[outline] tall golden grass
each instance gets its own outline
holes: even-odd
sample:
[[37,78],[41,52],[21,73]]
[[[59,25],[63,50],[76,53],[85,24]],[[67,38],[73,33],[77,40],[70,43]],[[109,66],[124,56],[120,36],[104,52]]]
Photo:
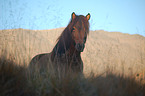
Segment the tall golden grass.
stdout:
[[107,71],[102,75],[94,75],[94,73],[90,73],[89,76],[85,77],[84,76],[71,73],[64,74],[63,71],[61,74],[59,71],[53,72],[49,71],[49,67],[43,74],[38,71],[33,72],[25,66],[23,66],[19,64],[14,63],[12,59],[8,59],[4,56],[0,58],[0,96],[145,96],[145,83],[142,83],[142,80],[137,81],[135,77],[133,76],[127,77],[122,74],[114,74],[111,70]]
[[82,55],[84,63],[84,76],[75,74],[70,72],[66,74],[67,73],[58,70],[56,71],[52,69],[45,70],[43,73],[39,73],[39,68],[32,72],[27,66],[32,57],[33,56],[39,53],[47,52],[51,50],[55,44],[55,41],[61,32],[60,29],[56,30],[42,31],[44,30],[38,31],[18,29],[14,30],[0,30],[0,64],[0,96],[145,96],[145,78],[144,76],[145,70],[139,70],[144,69],[145,59],[145,48],[144,46],[145,38],[140,36],[134,36],[126,35],[119,33],[109,33],[98,31],[100,32],[92,32],[89,36],[85,50]]

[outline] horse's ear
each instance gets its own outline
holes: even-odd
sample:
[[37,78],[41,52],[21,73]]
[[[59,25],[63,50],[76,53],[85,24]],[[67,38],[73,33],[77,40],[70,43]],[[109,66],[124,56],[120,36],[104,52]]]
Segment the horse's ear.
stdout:
[[89,12],[86,16],[87,20],[91,19],[90,18],[90,14]]
[[76,17],[76,15],[73,11],[72,15],[72,19],[75,19]]

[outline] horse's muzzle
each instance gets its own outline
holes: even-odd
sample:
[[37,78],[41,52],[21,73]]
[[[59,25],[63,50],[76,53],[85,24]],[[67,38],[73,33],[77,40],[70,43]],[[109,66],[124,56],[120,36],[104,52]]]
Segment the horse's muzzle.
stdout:
[[86,44],[82,44],[78,43],[75,45],[76,50],[82,52],[83,52],[85,45]]

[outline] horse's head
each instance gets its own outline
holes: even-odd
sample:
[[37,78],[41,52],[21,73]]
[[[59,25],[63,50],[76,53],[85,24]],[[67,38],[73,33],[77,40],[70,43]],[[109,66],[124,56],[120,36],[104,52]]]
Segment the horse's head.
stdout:
[[70,53],[74,53],[75,49],[76,50],[80,53],[81,52],[83,52],[85,45],[88,33],[89,33],[89,22],[90,16],[89,12],[86,16],[80,15],[76,15],[73,11],[70,23],[68,25],[61,34],[57,40],[58,40],[58,41],[54,48],[53,49],[51,57],[52,60],[52,62],[57,53],[57,56],[61,56],[63,54],[67,51],[69,50],[69,55]]
[[74,41],[74,45],[76,50],[80,52],[83,52],[85,45],[88,33],[89,33],[89,22],[88,22],[90,18],[90,14],[89,13],[85,16],[81,15],[77,16],[79,15],[76,15],[73,11],[71,21],[72,25],[70,31],[71,29],[72,38]]

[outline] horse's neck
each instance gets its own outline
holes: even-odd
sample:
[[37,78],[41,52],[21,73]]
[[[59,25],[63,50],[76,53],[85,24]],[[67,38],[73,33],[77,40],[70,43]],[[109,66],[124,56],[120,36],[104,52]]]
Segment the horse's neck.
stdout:
[[66,47],[59,44],[59,41],[54,48],[51,54],[53,54],[51,56],[53,61],[53,58],[58,57],[62,58],[60,57],[64,58],[64,57],[68,58],[72,58],[77,59],[75,58],[80,58],[80,52],[78,52],[75,48],[73,43],[71,42],[69,46],[68,45],[66,49]]
[[52,57],[51,55],[52,59],[55,57],[60,56],[61,58],[62,55],[65,56],[63,55],[68,56],[71,58],[73,56],[80,57],[80,52],[76,51],[75,47],[74,46],[74,40],[73,42],[72,37],[68,29],[69,28],[66,28],[60,37],[59,40],[55,46],[52,52]]
[[70,47],[67,53],[68,53],[68,54],[71,58],[72,56],[79,57],[80,56],[80,52],[79,52],[76,50],[74,44],[73,46],[73,42],[70,46]]

